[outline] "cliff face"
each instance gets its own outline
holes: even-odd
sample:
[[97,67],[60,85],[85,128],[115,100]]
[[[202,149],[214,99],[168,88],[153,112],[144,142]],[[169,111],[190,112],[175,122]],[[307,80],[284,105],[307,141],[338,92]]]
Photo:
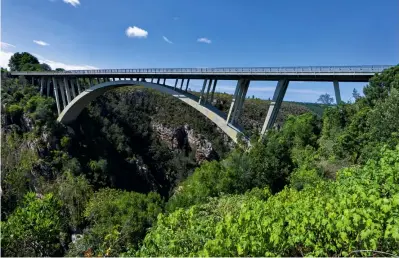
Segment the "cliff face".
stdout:
[[124,90],[118,91],[116,93],[121,102],[134,108],[138,112],[144,112],[149,117],[153,133],[163,142],[167,144],[168,148],[174,152],[184,152],[186,156],[192,152],[196,163],[199,164],[206,160],[211,160],[218,159],[234,147],[234,144],[224,132],[218,128],[201,114],[175,98],[150,90],[137,88],[133,89],[132,88]]
[[219,156],[212,146],[212,143],[203,136],[203,135],[195,133],[193,129],[187,124],[183,126],[173,129],[165,125],[163,125],[157,122],[152,122],[152,129],[156,132],[158,137],[168,144],[168,146],[171,150],[188,152],[191,151],[195,152],[195,161],[199,164],[206,160],[212,160],[219,159]]

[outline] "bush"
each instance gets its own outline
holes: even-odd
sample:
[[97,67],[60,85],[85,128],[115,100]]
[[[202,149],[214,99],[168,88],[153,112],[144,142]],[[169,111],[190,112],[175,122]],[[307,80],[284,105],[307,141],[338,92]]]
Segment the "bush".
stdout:
[[11,215],[8,220],[2,223],[2,234],[1,238],[3,255],[8,256],[61,256],[61,236],[63,225],[61,214],[61,202],[54,197],[53,194],[47,194],[40,198],[36,197],[35,193],[30,192],[26,194],[23,202]]
[[208,198],[207,204],[195,205],[186,210],[179,209],[168,215],[159,214],[156,226],[148,233],[140,250],[136,253],[131,251],[125,254],[128,256],[197,256],[205,243],[215,238],[218,230],[216,226],[226,217],[237,216],[239,212],[244,206],[249,205],[253,202],[261,200],[267,200],[271,195],[268,189],[256,189],[241,195],[228,195],[218,198]]
[[135,249],[145,235],[146,231],[156,219],[157,215],[162,211],[163,203],[159,195],[155,193],[150,193],[146,195],[133,192],[128,192],[114,189],[104,188],[95,193],[86,207],[84,215],[89,223],[88,231],[84,234],[82,239],[71,245],[68,256],[83,256],[84,252],[90,249],[94,254],[99,255],[118,256],[121,252],[125,252],[129,248]]

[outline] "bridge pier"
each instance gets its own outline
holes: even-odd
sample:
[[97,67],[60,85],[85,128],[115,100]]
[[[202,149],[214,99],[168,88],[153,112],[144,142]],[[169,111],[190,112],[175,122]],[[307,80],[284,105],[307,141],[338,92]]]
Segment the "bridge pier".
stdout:
[[198,103],[201,104],[203,99],[204,91],[207,83],[207,79],[205,79],[203,85],[200,95]]
[[79,81],[79,78],[76,78],[77,85],[79,94],[81,93],[81,89]]
[[90,85],[88,86],[92,87],[93,86],[93,82],[91,77],[89,77],[89,83]]
[[178,83],[178,79],[176,79],[174,87],[174,89],[175,91]]
[[285,79],[278,81],[278,83],[268,110],[268,112],[263,126],[261,132],[261,139],[266,132],[266,131],[273,127],[283,99],[285,95],[286,91],[288,87],[289,81]]
[[67,81],[66,77],[64,77],[64,83],[65,91],[67,99],[68,105],[71,101],[71,96],[69,87],[68,83],[68,79]]
[[48,94],[46,94],[48,98],[50,95],[51,80],[49,77],[46,81],[47,85],[46,89],[47,93]]
[[56,102],[57,109],[58,113],[58,116],[61,112],[60,101],[59,102],[58,89],[56,80],[53,76],[52,78],[53,82],[54,95]]
[[211,96],[210,102],[212,105],[213,102],[215,89],[216,87],[217,81],[215,78],[213,85]]
[[212,83],[212,79],[210,79],[207,87],[207,90],[205,98],[205,102],[208,102],[209,98],[209,94],[211,87]]
[[76,95],[75,83],[75,79],[71,79],[70,82],[71,87],[72,91],[73,98],[74,98],[78,95]]
[[185,90],[187,93],[187,91],[189,84],[190,79],[187,79],[187,81]]
[[235,121],[238,117],[241,111],[245,97],[249,84],[249,80],[241,79],[239,80],[238,80],[235,92],[233,96],[232,103],[231,103],[229,111],[226,122],[228,124],[234,124]]
[[157,84],[160,84],[160,78],[157,78]]
[[341,103],[342,102],[340,92],[339,82],[337,81],[333,81],[334,88],[336,100],[337,105]]
[[180,90],[182,90],[183,85],[184,81],[184,79],[181,80]]
[[40,96],[44,95],[43,94],[44,88],[44,77],[41,77],[40,80]]
[[241,85],[241,89],[238,101],[236,110],[234,113],[233,122],[235,122],[238,118],[240,115],[243,108],[243,106],[246,96],[250,81],[251,80],[244,80]]
[[65,89],[63,84],[59,79],[58,83],[59,83],[61,98],[63,106],[64,109],[66,106],[65,93]]

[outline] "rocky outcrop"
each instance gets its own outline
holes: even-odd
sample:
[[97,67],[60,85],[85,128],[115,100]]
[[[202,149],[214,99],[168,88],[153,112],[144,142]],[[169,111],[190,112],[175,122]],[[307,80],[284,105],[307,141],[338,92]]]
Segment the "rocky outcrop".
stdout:
[[173,150],[189,152],[194,150],[196,162],[199,164],[206,160],[214,160],[219,158],[219,156],[212,146],[212,143],[200,134],[196,134],[193,129],[191,129],[189,125],[186,124],[183,126],[173,129],[159,123],[153,121],[152,126],[153,130],[157,133],[158,137],[168,144],[169,148]]

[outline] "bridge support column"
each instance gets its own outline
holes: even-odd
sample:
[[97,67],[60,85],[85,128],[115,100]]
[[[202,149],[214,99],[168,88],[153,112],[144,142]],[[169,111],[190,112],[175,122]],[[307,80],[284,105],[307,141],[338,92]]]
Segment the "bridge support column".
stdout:
[[160,84],[160,78],[157,79],[157,84]]
[[181,80],[180,90],[182,90],[183,85],[184,81],[184,79]]
[[234,123],[238,118],[241,113],[241,112],[248,88],[249,86],[250,80],[242,79],[240,79],[237,83],[236,90],[233,97],[226,122],[228,124],[234,124]]
[[166,78],[164,78],[163,81],[163,85],[166,85]]
[[151,78],[151,83],[153,83],[153,79],[155,78]]
[[342,101],[341,102],[341,97],[339,83],[338,81],[333,81],[334,88],[336,100],[337,105],[341,103]]
[[81,92],[81,89],[79,81],[79,78],[76,78],[77,85],[78,89],[78,94],[82,93]]
[[213,85],[211,96],[210,101],[211,105],[213,102],[215,89],[216,87],[217,81],[215,78]]
[[92,87],[93,86],[93,82],[92,78],[89,78],[89,83],[90,85],[88,86]]
[[266,132],[266,131],[273,127],[283,99],[287,90],[289,82],[288,80],[284,79],[285,80],[280,80],[277,85],[277,87],[274,93],[273,98],[270,104],[268,111],[261,133],[261,138]]
[[69,87],[68,80],[67,81],[66,77],[64,77],[64,83],[65,91],[67,99],[68,105],[71,101],[71,96]]
[[44,87],[44,77],[41,77],[40,80],[40,95],[42,96],[43,95]]
[[187,93],[187,91],[189,84],[190,79],[187,79],[187,81],[185,90]]
[[207,90],[205,98],[205,102],[208,102],[209,100],[209,93],[211,88],[212,82],[212,81],[210,78],[207,88]]
[[60,103],[58,93],[58,89],[56,80],[54,77],[52,78],[53,84],[54,94],[56,102],[57,110],[58,112],[58,116],[61,112]]
[[47,97],[51,96],[50,95],[51,81],[51,80],[48,76],[47,81],[47,88],[46,86],[47,93]]
[[62,80],[59,80],[60,91],[63,107],[64,109],[67,106],[65,98],[65,88],[62,82],[60,81]]
[[207,79],[205,79],[203,85],[200,95],[199,102],[197,103],[201,104],[202,103],[204,91],[207,83]]
[[238,96],[241,86],[242,80],[239,80],[237,83],[234,95],[233,96],[232,100],[228,114],[226,121],[227,124],[229,124],[232,117],[234,117],[234,113],[236,106],[236,100]]
[[71,87],[72,91],[73,98],[74,98],[78,95],[76,95],[75,84],[75,79],[71,79],[70,82]]
[[232,123],[233,123],[237,120],[241,113],[246,96],[247,91],[249,86],[250,80],[243,80],[240,87],[241,88],[239,93],[238,98],[237,104],[235,109],[233,118],[232,119]]
[[176,79],[174,87],[174,89],[175,91],[178,83],[178,79]]

